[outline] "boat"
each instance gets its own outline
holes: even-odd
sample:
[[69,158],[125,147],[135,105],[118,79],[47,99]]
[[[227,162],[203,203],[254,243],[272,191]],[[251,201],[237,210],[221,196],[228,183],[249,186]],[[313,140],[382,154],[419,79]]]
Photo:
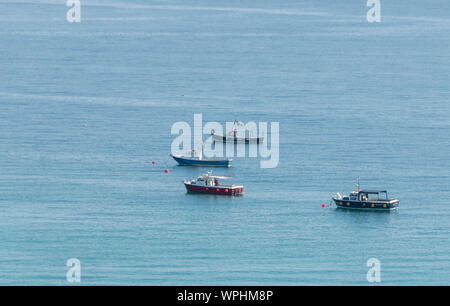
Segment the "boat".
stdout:
[[336,195],[332,196],[332,199],[335,203],[337,208],[348,209],[370,210],[385,211],[390,211],[397,210],[399,206],[399,200],[395,198],[391,199],[388,198],[387,190],[360,190],[359,177],[356,185],[357,189],[349,194],[343,196],[338,192]]
[[201,150],[197,151],[198,150],[191,150],[189,156],[176,155],[170,154],[170,156],[182,166],[216,166],[229,167],[231,166],[232,158],[216,158],[218,157],[207,158],[203,157],[203,149],[204,145],[202,145]]
[[[238,135],[239,129],[236,127],[244,125],[241,122],[235,121],[231,130],[224,135],[222,134],[218,134],[213,130],[211,133],[213,141],[228,143],[252,144],[256,144],[263,143],[264,137],[262,136],[252,136],[250,131],[250,135]],[[247,132],[248,130],[244,131]]]
[[187,192],[194,193],[201,193],[221,195],[243,195],[243,185],[232,185],[222,184],[217,180],[224,179],[231,179],[230,177],[220,176],[216,176],[212,175],[212,171],[210,171],[205,174],[200,176],[196,179],[189,180],[185,178],[184,182]]

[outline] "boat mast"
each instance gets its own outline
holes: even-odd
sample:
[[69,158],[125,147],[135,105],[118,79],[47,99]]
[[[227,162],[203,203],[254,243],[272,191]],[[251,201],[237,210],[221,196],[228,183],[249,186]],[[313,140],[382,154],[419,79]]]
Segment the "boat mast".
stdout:
[[358,175],[356,187],[357,188],[356,191],[359,192],[360,190],[360,178]]
[[234,138],[237,138],[238,127],[241,126],[241,122],[240,122],[237,120],[235,120],[233,124],[233,134]]
[[202,160],[202,157],[204,148],[204,144],[202,141],[201,148],[199,154],[199,160]]

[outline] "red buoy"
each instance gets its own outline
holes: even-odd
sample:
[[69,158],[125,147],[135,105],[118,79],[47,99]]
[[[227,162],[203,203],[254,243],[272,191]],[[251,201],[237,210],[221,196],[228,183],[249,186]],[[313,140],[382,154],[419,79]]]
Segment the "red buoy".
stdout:
[[166,173],[169,173],[169,170],[167,169],[166,168],[164,172]]
[[153,164],[157,163],[153,160],[152,163]]
[[322,204],[323,209],[325,206],[325,204]]

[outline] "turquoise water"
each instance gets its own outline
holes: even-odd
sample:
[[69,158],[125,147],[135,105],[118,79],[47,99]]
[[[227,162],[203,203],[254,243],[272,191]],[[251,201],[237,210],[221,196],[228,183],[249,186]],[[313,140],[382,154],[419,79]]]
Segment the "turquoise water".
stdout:
[[[366,285],[367,259],[374,257],[381,261],[381,285],[450,285],[450,170],[449,154],[450,144],[450,23],[448,1],[382,1],[382,23],[367,23],[365,1],[232,1],[82,1],[82,23],[67,23],[65,1],[0,1],[0,285],[65,285],[68,258],[81,260],[81,284],[164,285]],[[168,156],[173,138],[169,129],[177,121],[193,122],[194,113],[202,113],[204,121],[280,122],[280,162],[275,169],[260,169],[258,159],[235,158],[232,169],[215,169],[216,174],[233,176],[235,182],[245,184],[245,196],[233,198],[186,194],[182,181],[186,177],[192,178],[209,169],[178,167]],[[329,201],[331,192],[352,191],[358,175],[364,188],[383,188],[402,201],[396,214],[343,211],[321,206]]]

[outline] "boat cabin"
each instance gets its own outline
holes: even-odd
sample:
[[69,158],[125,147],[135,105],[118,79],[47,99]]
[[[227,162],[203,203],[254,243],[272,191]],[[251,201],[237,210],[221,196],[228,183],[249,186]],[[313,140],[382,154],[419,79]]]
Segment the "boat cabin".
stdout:
[[215,177],[211,176],[199,176],[196,181],[192,181],[193,184],[196,184],[208,186],[217,186],[219,185],[218,181]]
[[184,182],[186,188],[188,192],[206,193],[224,195],[239,195],[243,194],[243,186],[231,184],[232,185],[222,184],[217,181],[220,179],[230,179],[230,177],[218,176],[213,176],[211,171],[193,180],[189,180],[185,179]]
[[386,190],[363,190],[359,191],[353,191],[348,197],[344,197],[343,200],[358,201],[389,201],[388,197],[387,192]]

